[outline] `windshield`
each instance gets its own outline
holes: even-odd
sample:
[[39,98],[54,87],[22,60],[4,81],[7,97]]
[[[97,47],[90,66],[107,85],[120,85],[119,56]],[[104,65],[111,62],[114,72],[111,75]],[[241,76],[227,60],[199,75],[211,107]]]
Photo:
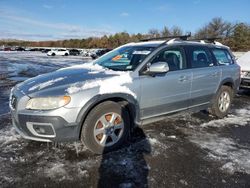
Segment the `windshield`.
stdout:
[[113,70],[124,71],[129,71],[133,70],[150,54],[154,49],[154,47],[142,46],[123,46],[121,47],[116,49],[104,55],[97,59],[94,63],[98,64],[102,66]]

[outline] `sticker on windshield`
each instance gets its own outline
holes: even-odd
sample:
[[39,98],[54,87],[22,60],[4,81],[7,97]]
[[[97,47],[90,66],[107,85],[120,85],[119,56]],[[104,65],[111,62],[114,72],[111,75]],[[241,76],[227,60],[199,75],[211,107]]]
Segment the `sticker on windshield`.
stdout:
[[147,55],[152,51],[147,51],[145,50],[143,51],[134,51],[133,54],[143,55]]
[[120,55],[118,55],[112,58],[113,61],[117,61],[123,57]]

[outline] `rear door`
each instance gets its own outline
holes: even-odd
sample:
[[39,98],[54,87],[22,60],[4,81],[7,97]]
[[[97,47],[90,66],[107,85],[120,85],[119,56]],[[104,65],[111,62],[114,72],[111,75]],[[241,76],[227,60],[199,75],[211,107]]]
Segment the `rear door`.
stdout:
[[192,77],[191,98],[191,106],[198,106],[208,104],[211,100],[212,98],[215,94],[219,85],[221,77],[221,67],[217,66],[212,57],[212,55],[210,51],[207,47],[203,46],[197,46],[199,45],[195,46],[190,46],[186,47],[187,56],[189,64],[189,66],[192,70]]
[[191,70],[188,70],[183,48],[179,47],[174,47],[170,48],[167,48],[160,51],[149,63],[166,62],[168,63],[170,70],[165,74],[161,74],[153,76],[145,75],[140,75],[141,87],[141,98],[140,103],[141,109],[141,115],[142,119],[160,115],[181,110],[188,108],[190,100],[191,80],[192,75]]

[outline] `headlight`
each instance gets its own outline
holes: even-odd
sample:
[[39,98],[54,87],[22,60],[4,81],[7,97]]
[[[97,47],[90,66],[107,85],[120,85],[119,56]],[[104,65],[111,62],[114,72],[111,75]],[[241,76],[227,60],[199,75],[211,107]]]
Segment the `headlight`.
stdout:
[[248,73],[247,71],[241,71],[241,77],[245,77],[249,74]]
[[26,109],[41,110],[49,110],[59,108],[64,106],[68,104],[70,104],[69,103],[71,99],[69,96],[64,96],[60,97],[55,97],[37,98],[33,98],[29,100],[26,106]]

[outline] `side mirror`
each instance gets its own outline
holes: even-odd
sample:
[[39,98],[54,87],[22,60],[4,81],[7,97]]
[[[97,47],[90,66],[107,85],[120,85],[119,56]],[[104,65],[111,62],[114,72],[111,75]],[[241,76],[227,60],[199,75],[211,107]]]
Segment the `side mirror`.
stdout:
[[169,67],[167,62],[157,62],[149,66],[146,72],[149,74],[155,75],[153,74],[167,73],[169,71]]

